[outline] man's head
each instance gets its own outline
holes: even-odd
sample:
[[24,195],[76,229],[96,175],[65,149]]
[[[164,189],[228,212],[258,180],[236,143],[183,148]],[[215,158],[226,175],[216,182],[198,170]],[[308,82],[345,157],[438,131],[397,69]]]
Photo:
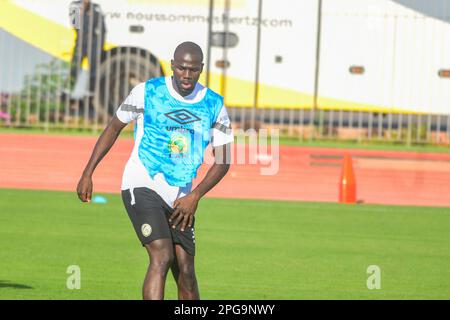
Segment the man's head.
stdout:
[[173,59],[171,61],[171,66],[173,73],[173,80],[175,85],[175,89],[180,95],[185,96],[189,95],[193,91],[201,73],[203,70],[203,53],[200,46],[192,42],[182,42],[175,50]]
[[83,10],[88,10],[91,2],[90,0],[83,0]]

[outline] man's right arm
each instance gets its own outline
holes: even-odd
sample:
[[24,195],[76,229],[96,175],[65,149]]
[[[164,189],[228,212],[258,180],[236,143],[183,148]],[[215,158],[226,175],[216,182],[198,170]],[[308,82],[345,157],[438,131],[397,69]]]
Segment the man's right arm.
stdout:
[[86,202],[90,202],[92,195],[93,185],[92,180],[92,176],[95,169],[99,163],[108,152],[115,142],[121,131],[128,123],[124,123],[118,119],[117,115],[114,115],[111,121],[107,126],[99,138],[94,148],[91,156],[89,161],[86,166],[80,179],[77,188],[77,194],[81,201]]

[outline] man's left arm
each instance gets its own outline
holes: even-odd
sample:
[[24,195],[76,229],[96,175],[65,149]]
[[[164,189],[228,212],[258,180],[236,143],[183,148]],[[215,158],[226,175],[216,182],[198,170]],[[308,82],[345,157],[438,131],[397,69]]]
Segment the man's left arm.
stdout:
[[191,227],[193,222],[193,218],[198,205],[199,200],[217,184],[225,176],[229,169],[230,166],[231,142],[220,146],[213,147],[213,152],[215,161],[211,168],[208,171],[205,177],[195,189],[191,193],[186,196],[176,200],[174,203],[174,211],[169,220],[172,224],[173,229],[180,224],[182,232],[187,227]]

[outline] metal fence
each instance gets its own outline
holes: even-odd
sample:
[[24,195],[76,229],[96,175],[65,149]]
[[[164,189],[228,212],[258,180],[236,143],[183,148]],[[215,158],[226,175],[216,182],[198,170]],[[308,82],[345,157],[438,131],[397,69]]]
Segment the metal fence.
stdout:
[[[4,127],[32,127],[48,129],[77,129],[98,130],[105,126],[118,106],[135,85],[150,78],[163,75],[163,71],[157,59],[145,50],[133,47],[124,47],[104,51],[104,28],[102,19],[94,14],[87,22],[82,19],[73,22],[79,26],[77,42],[74,51],[68,53],[71,57],[70,62],[44,55],[28,44],[14,37],[4,30],[0,30],[0,61],[2,61],[0,83],[0,125]],[[326,110],[317,105],[317,97],[320,93],[316,82],[315,103],[309,107],[301,109],[260,108],[256,105],[252,108],[243,108],[228,106],[230,116],[235,128],[280,128],[282,135],[297,137],[301,139],[345,139],[357,141],[390,141],[408,144],[423,143],[450,144],[450,116],[443,114],[410,114],[360,111]],[[258,84],[259,54],[257,49],[255,83]],[[259,0],[257,14],[260,20],[263,9],[263,1]],[[257,47],[264,36],[259,25],[257,36]],[[318,36],[317,57],[320,57],[320,32]],[[213,12],[214,1],[210,0],[209,13]],[[21,85],[16,85],[18,75],[22,75]],[[319,32],[322,13],[319,5]],[[86,58],[89,62],[89,68],[82,63]],[[211,38],[212,25],[206,31]],[[255,101],[257,101],[258,87],[256,84]],[[321,64],[318,58],[317,70]],[[229,30],[225,24],[224,31]]]
[[[367,141],[403,143],[408,145],[415,144],[441,144],[446,145],[450,144],[450,117],[445,115],[436,115],[426,114],[422,115],[355,111],[330,110],[293,109],[285,110],[268,109],[263,111],[257,110],[254,128],[280,128],[282,136],[296,137],[301,140],[312,140],[316,139],[329,140],[350,140],[360,142]],[[229,108],[232,120],[236,127],[247,129],[251,128],[251,111],[237,108]]]

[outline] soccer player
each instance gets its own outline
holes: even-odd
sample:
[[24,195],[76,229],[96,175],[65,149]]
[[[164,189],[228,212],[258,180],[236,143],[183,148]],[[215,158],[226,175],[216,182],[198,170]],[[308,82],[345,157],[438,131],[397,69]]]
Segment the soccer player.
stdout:
[[[150,262],[143,286],[143,299],[163,299],[166,276],[170,267],[177,284],[179,299],[199,299],[199,292],[194,268],[195,240],[194,232],[195,214],[199,200],[223,178],[229,169],[231,143],[234,139],[228,115],[221,96],[197,82],[203,69],[203,54],[201,48],[193,42],[184,42],[177,47],[171,62],[172,76],[151,79],[136,86],[125,100],[99,138],[77,186],[78,197],[84,202],[90,202],[93,188],[92,175],[97,165],[107,153],[124,127],[135,119],[135,145],[130,158],[125,167],[122,182],[122,199],[138,238],[149,254]],[[192,181],[203,159],[205,149],[211,141],[215,161],[208,171],[204,179],[192,191]]]

